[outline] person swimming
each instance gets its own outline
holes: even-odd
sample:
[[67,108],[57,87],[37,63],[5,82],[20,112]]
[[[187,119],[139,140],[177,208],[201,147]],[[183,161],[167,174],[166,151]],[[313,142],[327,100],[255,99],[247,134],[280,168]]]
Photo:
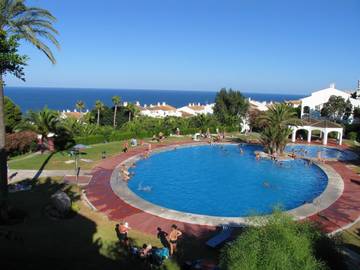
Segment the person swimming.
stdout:
[[271,186],[269,182],[265,180],[263,183],[263,187],[266,188],[270,188]]
[[142,183],[141,181],[138,186],[138,190],[140,191],[147,192],[151,192],[152,191],[152,187],[148,186],[144,186],[143,188]]

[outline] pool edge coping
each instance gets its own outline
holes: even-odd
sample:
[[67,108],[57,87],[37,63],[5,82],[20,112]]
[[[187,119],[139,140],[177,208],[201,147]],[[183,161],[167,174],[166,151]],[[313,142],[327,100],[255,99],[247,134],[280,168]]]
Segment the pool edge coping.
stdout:
[[[213,216],[189,213],[166,208],[152,203],[140,197],[129,188],[127,182],[123,181],[119,175],[119,167],[124,164],[128,166],[141,159],[141,154],[137,154],[128,158],[116,166],[111,175],[110,181],[110,185],[115,195],[131,206],[152,215],[167,219],[174,220],[181,222],[200,225],[211,226],[220,226],[225,224],[236,227],[240,227],[250,225],[255,225],[254,220],[263,219],[268,215],[240,217],[229,217]],[[291,215],[296,220],[301,220],[320,212],[328,208],[340,198],[343,193],[344,187],[344,183],[342,177],[330,165],[314,162],[328,177],[328,183],[324,191],[310,203],[304,204],[298,207],[284,212]],[[172,150],[176,148],[182,148],[206,145],[205,143],[191,143],[180,145],[172,145],[156,149],[152,151],[157,153]],[[226,143],[229,144],[237,144],[235,143]]]

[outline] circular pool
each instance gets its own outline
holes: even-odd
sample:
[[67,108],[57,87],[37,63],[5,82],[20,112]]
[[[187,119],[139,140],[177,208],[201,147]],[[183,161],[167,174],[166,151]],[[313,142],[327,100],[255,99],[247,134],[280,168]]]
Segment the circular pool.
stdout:
[[328,178],[321,168],[315,165],[310,165],[305,161],[301,159],[286,161],[278,163],[268,160],[255,160],[254,151],[263,149],[259,146],[249,145],[242,146],[243,153],[241,153],[239,145],[210,145],[183,147],[153,154],[147,159],[138,160],[135,167],[130,170],[135,174],[127,184],[131,191],[146,201],[161,207],[194,214],[224,217],[243,217],[251,215],[261,215],[270,213],[275,206],[280,206],[286,210],[294,209],[304,204],[311,202],[323,192],[327,186]]

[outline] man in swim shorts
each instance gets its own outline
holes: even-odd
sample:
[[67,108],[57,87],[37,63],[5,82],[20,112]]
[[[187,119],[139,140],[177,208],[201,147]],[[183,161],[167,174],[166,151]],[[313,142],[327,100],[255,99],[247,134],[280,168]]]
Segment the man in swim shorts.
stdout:
[[182,233],[177,227],[174,223],[171,227],[171,232],[170,232],[168,237],[169,241],[170,251],[170,255],[171,257],[176,250],[178,238],[179,237],[183,234]]

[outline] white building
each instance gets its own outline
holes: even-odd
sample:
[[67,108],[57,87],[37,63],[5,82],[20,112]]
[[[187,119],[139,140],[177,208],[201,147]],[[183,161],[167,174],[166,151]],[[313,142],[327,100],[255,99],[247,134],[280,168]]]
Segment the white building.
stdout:
[[266,101],[261,102],[259,101],[252,100],[251,98],[248,98],[248,101],[251,109],[254,109],[260,111],[267,111],[269,106],[272,105],[272,102],[267,103]]
[[139,108],[140,110],[140,114],[144,116],[152,117],[157,118],[162,118],[168,116],[173,116],[180,117],[182,116],[181,112],[177,111],[178,110],[174,107],[169,105],[164,102],[160,103],[162,104],[158,103],[155,105],[150,104],[149,106],[145,105],[144,106]]
[[201,105],[200,103],[194,104],[196,103],[190,103],[186,106],[182,107],[176,110],[178,111],[183,115],[190,115],[195,116],[201,114],[207,115],[208,114],[213,114],[213,109],[215,104],[213,104]]
[[301,99],[301,118],[306,117],[316,118],[320,117],[320,113],[325,103],[327,103],[331,96],[339,96],[345,99],[345,101],[349,100],[354,108],[356,107],[360,107],[360,99],[355,99],[351,98],[351,93],[346,92],[335,88],[335,84],[331,84],[329,88],[324,89],[311,93],[311,96],[306,97]]
[[89,113],[89,112],[88,108],[85,112],[80,112],[75,109],[72,111],[68,110],[64,110],[61,112],[60,113],[60,118],[63,119],[69,118],[73,118],[78,120],[88,113]]

